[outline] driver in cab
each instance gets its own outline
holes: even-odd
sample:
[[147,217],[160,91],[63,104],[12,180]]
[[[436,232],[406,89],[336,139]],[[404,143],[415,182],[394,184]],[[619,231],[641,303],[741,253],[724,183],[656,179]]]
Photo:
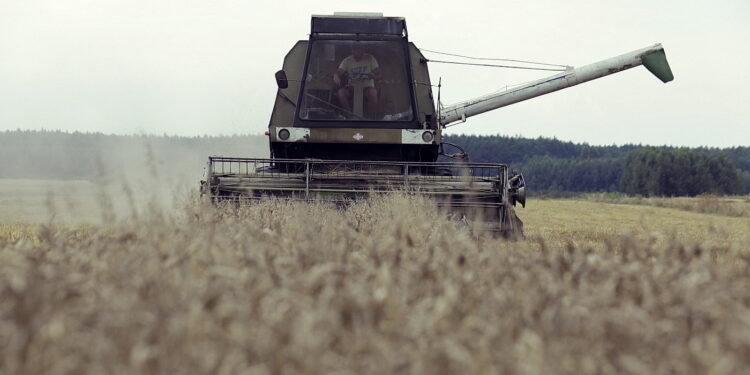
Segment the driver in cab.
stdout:
[[[381,78],[381,73],[378,62],[371,54],[365,53],[361,45],[353,44],[351,55],[343,59],[333,77],[335,84],[340,87],[337,92],[339,101],[343,108],[350,109],[351,107],[350,98],[352,94],[352,90],[355,84],[363,88],[363,96],[368,105],[367,112],[373,114],[378,103],[378,94],[375,85],[375,80]],[[349,80],[344,80],[346,75]]]

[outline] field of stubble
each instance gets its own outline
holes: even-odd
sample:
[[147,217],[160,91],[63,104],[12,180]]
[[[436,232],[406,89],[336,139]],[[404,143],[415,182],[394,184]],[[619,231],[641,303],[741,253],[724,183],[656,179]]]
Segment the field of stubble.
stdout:
[[[512,243],[476,235],[448,221],[425,200],[406,196],[392,196],[359,203],[345,211],[323,206],[268,202],[239,211],[209,207],[190,197],[172,208],[147,207],[122,209],[103,200],[88,213],[61,220],[65,212],[88,207],[81,203],[42,204],[58,218],[37,220],[13,199],[6,199],[0,222],[0,372],[10,374],[134,374],[201,374],[520,373],[736,374],[750,371],[750,218],[641,204],[622,204],[569,200],[529,200],[529,207],[518,211],[525,224],[528,240]],[[105,221],[86,223],[81,217]]]

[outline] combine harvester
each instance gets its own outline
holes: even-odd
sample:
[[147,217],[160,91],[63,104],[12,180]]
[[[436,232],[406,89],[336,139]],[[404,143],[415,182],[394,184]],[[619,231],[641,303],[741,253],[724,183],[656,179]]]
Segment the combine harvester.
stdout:
[[[377,193],[399,190],[409,190],[435,198],[436,204],[446,207],[456,218],[475,222],[506,237],[522,236],[522,224],[513,211],[517,202],[525,207],[525,184],[522,175],[510,175],[506,164],[471,163],[460,147],[442,141],[442,130],[448,125],[464,121],[469,117],[642,65],[664,82],[672,81],[673,77],[662,46],[658,44],[578,68],[566,67],[553,76],[446,107],[435,101],[426,59],[417,47],[408,40],[405,18],[385,17],[381,14],[337,13],[332,16],[313,16],[309,40],[298,41],[285,57],[282,69],[275,74],[278,89],[268,131],[270,150],[270,159],[222,157],[209,157],[206,180],[202,182],[202,193],[215,202],[229,200],[246,203],[270,197],[342,204]],[[449,157],[454,162],[437,162],[440,155]],[[448,154],[445,146],[456,147],[460,152]]]

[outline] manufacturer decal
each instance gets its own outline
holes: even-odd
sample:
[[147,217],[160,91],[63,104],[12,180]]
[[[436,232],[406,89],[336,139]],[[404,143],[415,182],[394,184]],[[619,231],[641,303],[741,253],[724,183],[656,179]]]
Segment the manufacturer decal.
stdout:
[[362,140],[363,138],[364,140],[364,135],[360,134],[361,133],[357,133],[353,135],[353,139],[357,140],[358,141]]

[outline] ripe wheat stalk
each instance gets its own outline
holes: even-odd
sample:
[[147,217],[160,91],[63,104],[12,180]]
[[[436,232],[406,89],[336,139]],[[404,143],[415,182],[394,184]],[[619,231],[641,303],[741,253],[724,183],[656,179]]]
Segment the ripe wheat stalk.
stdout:
[[141,212],[136,220],[122,220],[84,230],[42,225],[33,235],[2,234],[0,245],[0,372],[9,374],[152,373],[230,374],[391,373],[699,373],[732,374],[750,370],[750,256],[746,242],[730,246],[686,245],[676,240],[659,244],[627,235],[605,239],[606,251],[582,247],[552,248],[542,238],[514,243],[476,235],[446,219],[427,199],[398,195],[357,203],[345,210],[320,205],[271,201],[238,210],[230,207],[214,208],[193,200],[176,211]]

